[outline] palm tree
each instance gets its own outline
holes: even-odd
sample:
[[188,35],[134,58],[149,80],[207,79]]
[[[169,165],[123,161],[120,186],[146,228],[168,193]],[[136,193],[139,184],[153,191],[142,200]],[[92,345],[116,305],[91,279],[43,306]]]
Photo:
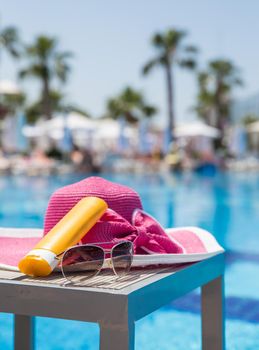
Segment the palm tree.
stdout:
[[145,75],[149,73],[154,67],[161,66],[164,68],[166,75],[167,100],[168,104],[168,126],[170,131],[171,141],[173,137],[173,130],[175,126],[174,99],[174,83],[173,68],[176,64],[180,67],[190,69],[194,69],[196,65],[196,61],[195,59],[197,52],[196,47],[190,45],[186,46],[182,45],[183,40],[186,36],[186,32],[174,29],[170,29],[162,33],[158,33],[153,36],[152,40],[152,44],[157,51],[157,55],[147,63],[143,68],[143,74]]
[[4,119],[8,114],[15,115],[17,111],[23,109],[25,105],[26,99],[26,95],[22,92],[18,94],[5,94],[1,96],[0,116],[0,119]]
[[5,50],[6,52],[12,56],[12,57],[17,58],[20,56],[20,42],[18,32],[16,28],[12,26],[8,26],[0,30],[0,53]]
[[217,148],[223,147],[223,139],[225,127],[230,120],[230,111],[233,89],[237,86],[242,85],[242,81],[240,78],[240,72],[233,62],[225,59],[217,59],[209,62],[206,69],[198,74],[198,83],[199,91],[197,101],[197,105],[195,108],[198,115],[209,124],[216,127],[221,131],[222,137],[216,144]]
[[[9,55],[15,58],[18,58],[20,54],[20,43],[17,29],[13,26],[9,26],[4,28],[0,29],[0,62],[1,60],[2,52],[6,51]],[[10,99],[13,97],[5,96],[1,96],[0,107],[0,118],[3,118],[9,110],[10,104]],[[13,99],[17,98],[17,102],[20,96],[14,96]]]
[[41,101],[42,105],[41,109],[41,113],[49,119],[52,115],[51,96],[51,84],[54,79],[56,79],[64,84],[67,80],[69,71],[70,71],[70,67],[67,61],[71,56],[71,52],[60,52],[58,49],[58,41],[54,38],[43,36],[39,36],[32,45],[27,46],[25,49],[25,55],[29,60],[29,65],[20,71],[20,78],[33,77],[37,79],[41,82]]
[[[19,58],[21,49],[20,42],[18,32],[16,28],[12,26],[8,26],[0,29],[0,62],[1,58],[3,52],[7,52],[10,56],[14,58]],[[0,97],[0,119],[2,119],[9,113],[15,113],[16,109],[17,109],[23,105],[25,100],[25,95],[23,94],[7,95],[2,93]]]
[[[83,109],[73,104],[67,103],[65,97],[66,96],[59,91],[55,90],[50,90],[49,95],[50,101],[51,111],[61,113],[76,112],[84,116],[89,117],[90,117],[89,113],[88,113]],[[36,122],[42,115],[42,99],[40,98],[39,100],[29,105],[25,108],[25,112],[27,119],[28,122],[32,124]]]
[[243,125],[246,126],[255,122],[258,122],[259,120],[259,119],[258,115],[254,114],[250,113],[252,114],[247,114],[243,116],[242,120],[241,120]]
[[207,123],[212,126],[215,126],[213,120],[214,119],[213,106],[214,102],[213,101],[213,93],[209,90],[208,86],[209,78],[208,72],[202,71],[197,74],[198,88],[197,104],[194,109],[200,118]]
[[107,101],[107,116],[114,119],[118,119],[123,116],[128,122],[133,123],[143,118],[152,117],[157,111],[156,107],[153,106],[146,103],[145,99],[142,93],[130,87],[125,87],[122,91],[117,97],[112,98]]

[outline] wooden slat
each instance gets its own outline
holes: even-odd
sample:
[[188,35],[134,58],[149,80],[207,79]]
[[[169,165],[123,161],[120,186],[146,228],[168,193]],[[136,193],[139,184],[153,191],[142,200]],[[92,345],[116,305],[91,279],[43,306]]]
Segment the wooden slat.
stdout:
[[[145,268],[132,269],[128,274],[124,276],[119,278],[110,270],[102,270],[97,276],[84,280],[82,278],[75,276],[75,282],[79,285],[84,287],[88,287],[104,289],[112,289],[119,290],[124,288],[128,286],[157,274],[164,272],[174,271],[178,270],[182,266],[167,267]],[[0,279],[15,279],[24,282],[48,284],[63,285],[67,282],[65,278],[59,273],[55,273],[50,276],[42,278],[31,278],[17,272],[6,271],[0,270]]]

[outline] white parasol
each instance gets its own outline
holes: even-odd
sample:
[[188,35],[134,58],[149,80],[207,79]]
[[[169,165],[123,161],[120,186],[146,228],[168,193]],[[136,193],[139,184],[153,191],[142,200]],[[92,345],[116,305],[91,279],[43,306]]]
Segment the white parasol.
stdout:
[[18,95],[22,92],[21,91],[18,86],[14,82],[7,80],[3,80],[1,81],[0,82],[0,95]]
[[174,131],[174,135],[179,138],[182,137],[194,137],[201,136],[211,138],[218,138],[220,135],[220,131],[217,129],[206,124],[198,122],[194,122],[192,123],[188,123],[177,125]]

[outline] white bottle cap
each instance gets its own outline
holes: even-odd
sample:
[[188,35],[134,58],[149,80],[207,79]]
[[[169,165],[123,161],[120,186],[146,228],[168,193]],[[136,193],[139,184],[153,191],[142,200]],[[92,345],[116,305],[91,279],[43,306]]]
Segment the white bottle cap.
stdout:
[[59,264],[59,259],[58,259],[56,254],[49,250],[45,249],[34,249],[30,251],[26,256],[38,256],[46,261],[52,270]]

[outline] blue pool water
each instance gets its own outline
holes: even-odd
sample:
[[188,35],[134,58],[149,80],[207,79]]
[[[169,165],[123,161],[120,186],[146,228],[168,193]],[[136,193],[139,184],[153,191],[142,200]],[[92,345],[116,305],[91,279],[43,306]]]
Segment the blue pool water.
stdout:
[[[105,176],[106,178],[126,184],[136,189],[141,195],[145,209],[153,215],[166,227],[173,226],[194,225],[202,227],[212,232],[218,240],[228,251],[226,276],[227,348],[240,350],[259,349],[259,203],[259,174],[233,174],[228,173],[207,177],[191,174],[168,176],[164,177],[155,175],[144,176],[122,175]],[[136,333],[136,349],[147,350],[200,349],[200,324],[198,291],[196,291],[137,322]],[[0,226],[31,227],[42,227],[44,214],[49,196],[56,188],[80,180],[79,176],[30,178],[22,177],[0,177]],[[74,350],[81,349],[98,350],[98,328],[95,324],[38,318],[36,322],[36,334],[37,350]],[[0,314],[0,350],[10,350],[13,344],[12,316]]]

